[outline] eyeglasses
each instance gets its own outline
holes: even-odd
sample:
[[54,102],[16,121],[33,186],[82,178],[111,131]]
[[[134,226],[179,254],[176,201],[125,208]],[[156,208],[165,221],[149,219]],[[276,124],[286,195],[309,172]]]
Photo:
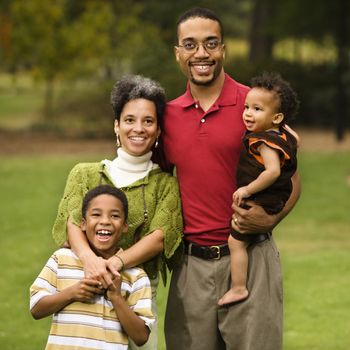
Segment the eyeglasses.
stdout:
[[186,51],[186,53],[194,53],[198,51],[200,45],[204,46],[203,47],[208,53],[217,51],[222,45],[221,41],[217,39],[209,39],[202,42],[196,42],[191,40],[185,41],[181,45],[177,45],[177,47],[180,47]]

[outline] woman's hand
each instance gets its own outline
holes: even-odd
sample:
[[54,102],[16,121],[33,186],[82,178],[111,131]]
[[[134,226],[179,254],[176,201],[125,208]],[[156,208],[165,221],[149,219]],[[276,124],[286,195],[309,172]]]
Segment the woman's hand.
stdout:
[[113,284],[112,277],[111,273],[108,268],[107,260],[106,260],[101,257],[97,257],[91,250],[91,253],[88,253],[80,257],[83,263],[84,269],[85,277],[89,279],[94,279],[102,284],[103,288],[107,289],[109,285]]
[[115,255],[114,255],[107,260],[106,259],[106,264],[108,269],[113,275],[114,276],[119,276],[119,271],[121,271],[124,267],[124,263],[121,257],[119,257]]

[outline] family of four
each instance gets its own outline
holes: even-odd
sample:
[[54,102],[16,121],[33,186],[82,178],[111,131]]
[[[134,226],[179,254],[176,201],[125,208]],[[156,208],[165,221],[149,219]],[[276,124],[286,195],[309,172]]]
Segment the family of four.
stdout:
[[297,112],[298,100],[290,85],[277,74],[265,73],[253,79],[250,88],[237,82],[224,72],[223,64],[225,55],[224,34],[221,21],[215,13],[206,8],[193,8],[184,13],[177,21],[177,44],[174,49],[176,60],[188,81],[185,94],[166,104],[164,89],[155,81],[141,76],[126,76],[116,83],[110,96],[115,118],[114,127],[117,143],[117,158],[96,163],[79,163],[69,173],[53,230],[54,239],[61,247],[50,258],[30,289],[30,309],[35,319],[54,315],[46,349],[157,349],[157,325],[156,292],[160,276],[165,283],[167,268],[172,271],[165,317],[165,335],[167,350],[282,350],[282,279],[279,255],[271,231],[292,209],[300,194],[300,182],[296,169],[296,152],[299,137],[286,123]]

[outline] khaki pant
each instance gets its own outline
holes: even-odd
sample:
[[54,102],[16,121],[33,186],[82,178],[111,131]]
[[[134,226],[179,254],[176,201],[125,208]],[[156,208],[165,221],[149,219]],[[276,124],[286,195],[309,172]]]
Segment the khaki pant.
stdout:
[[283,318],[282,303],[282,279],[279,254],[272,238],[261,243],[248,247],[249,261],[248,284],[249,296],[247,300],[230,306],[219,307],[216,302],[230,288],[230,257],[226,256],[218,260],[206,260],[186,255],[182,265],[173,272],[169,293],[165,321],[165,333],[167,350],[282,350],[282,322]]

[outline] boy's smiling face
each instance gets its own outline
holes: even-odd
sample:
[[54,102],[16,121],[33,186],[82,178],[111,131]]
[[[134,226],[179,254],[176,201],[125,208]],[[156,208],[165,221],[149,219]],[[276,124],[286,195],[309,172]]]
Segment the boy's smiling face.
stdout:
[[125,218],[124,208],[120,200],[109,194],[102,194],[93,198],[89,204],[86,213],[86,218],[83,218],[81,226],[82,230],[86,233],[87,238],[92,248],[96,254],[104,258],[108,258],[115,254],[117,250],[117,244],[122,234],[127,231],[128,227]]

